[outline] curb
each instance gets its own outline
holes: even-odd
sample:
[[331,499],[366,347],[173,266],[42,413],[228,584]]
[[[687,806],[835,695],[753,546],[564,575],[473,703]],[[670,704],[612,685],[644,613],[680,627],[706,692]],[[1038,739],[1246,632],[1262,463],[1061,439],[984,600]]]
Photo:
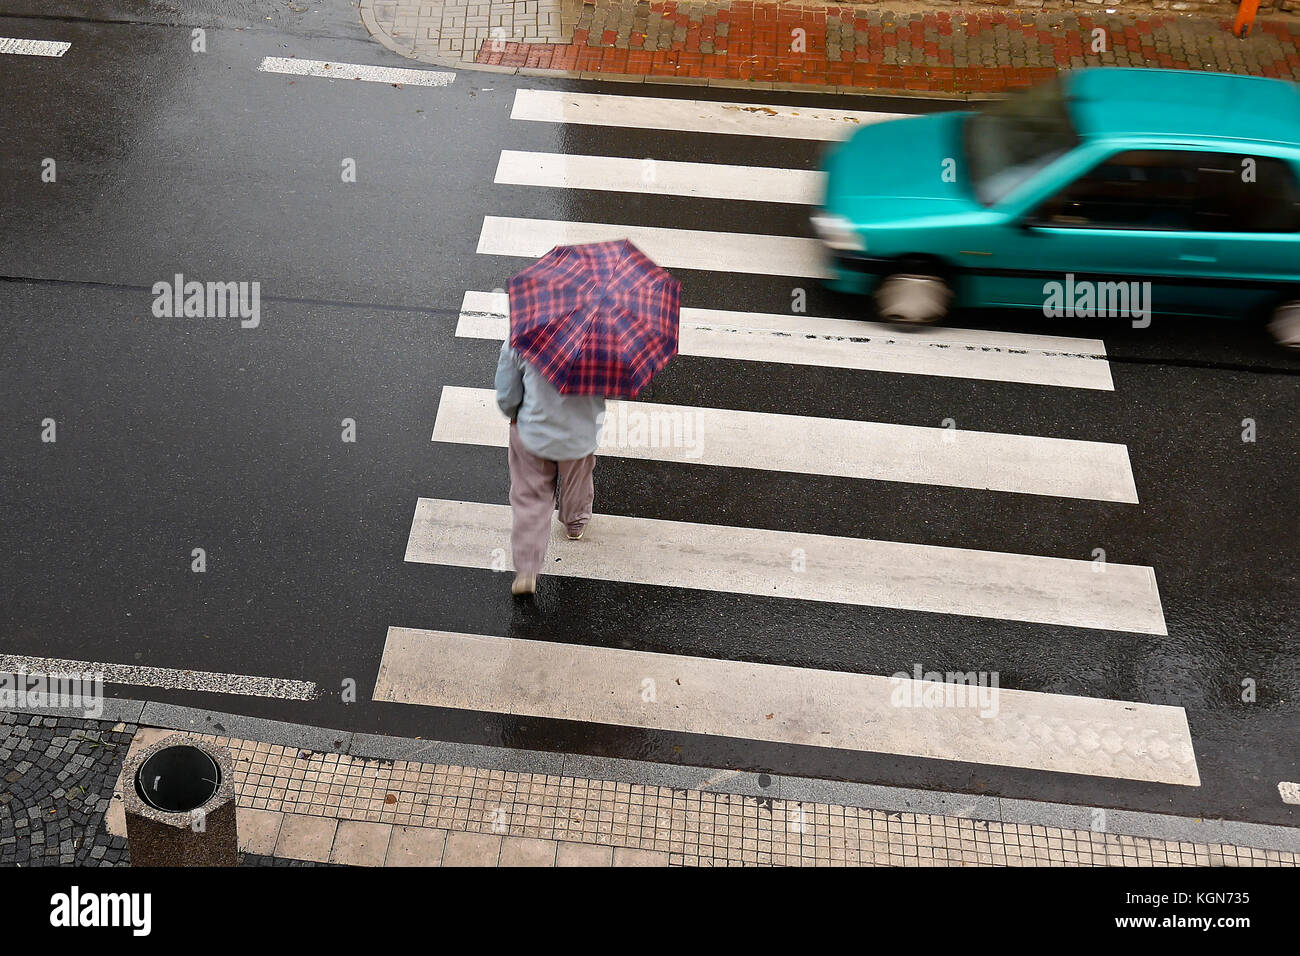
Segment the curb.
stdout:
[[[1104,832],[1174,842],[1246,846],[1266,850],[1300,852],[1300,827],[1179,816],[1011,798],[869,784],[613,758],[436,741],[338,730],[162,703],[105,697],[101,719],[155,728],[246,739],[319,752],[335,752],[359,758],[453,764],[491,770],[575,776],[683,790],[709,790],[757,798],[844,805],[887,812],[932,814],[1003,823],[1092,830],[1099,813],[1105,821]],[[79,708],[6,708],[12,712],[48,716],[85,717]]]
[[985,102],[1001,98],[1005,94],[994,94],[975,92],[952,92],[929,90],[911,90],[883,87],[845,86],[688,77],[672,77],[596,72],[583,72],[517,67],[506,67],[458,61],[454,68],[541,78],[560,78],[632,84],[705,87],[712,89],[730,89],[866,96],[887,96],[891,98],[909,98],[959,102]]
[[409,59],[416,59],[422,62],[432,62],[436,65],[449,66],[450,64],[439,59],[435,61],[425,60],[417,56],[413,48],[401,46],[390,36],[380,29],[375,19],[372,6],[362,4],[359,8],[362,24],[372,38],[391,51]]

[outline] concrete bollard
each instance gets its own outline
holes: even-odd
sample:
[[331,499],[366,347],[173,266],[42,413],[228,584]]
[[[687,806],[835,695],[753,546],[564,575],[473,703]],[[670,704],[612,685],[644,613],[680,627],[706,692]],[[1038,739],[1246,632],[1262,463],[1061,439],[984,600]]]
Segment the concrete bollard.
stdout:
[[233,762],[227,749],[180,734],[172,734],[133,756],[126,765],[123,777],[123,795],[129,852],[132,866],[237,866],[238,848]]

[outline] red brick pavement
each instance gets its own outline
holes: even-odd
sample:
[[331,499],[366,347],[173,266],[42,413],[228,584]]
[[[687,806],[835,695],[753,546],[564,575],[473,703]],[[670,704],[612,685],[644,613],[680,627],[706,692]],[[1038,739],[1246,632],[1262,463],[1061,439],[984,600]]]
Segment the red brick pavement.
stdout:
[[[787,8],[739,0],[724,8],[668,1],[648,4],[648,13],[657,16],[658,48],[646,49],[647,36],[637,21],[622,20],[617,29],[602,29],[597,36],[579,26],[570,43],[483,42],[477,53],[477,63],[561,71],[859,87],[951,93],[993,93],[1028,86],[1065,68],[1103,64],[1220,70],[1300,80],[1300,25],[1283,20],[1257,22],[1253,36],[1244,42],[1230,35],[1230,21],[1190,20],[1173,16],[1129,17],[1037,15],[996,12],[933,12],[907,17],[842,6]],[[1097,29],[1104,32],[1105,52],[1091,52]]]

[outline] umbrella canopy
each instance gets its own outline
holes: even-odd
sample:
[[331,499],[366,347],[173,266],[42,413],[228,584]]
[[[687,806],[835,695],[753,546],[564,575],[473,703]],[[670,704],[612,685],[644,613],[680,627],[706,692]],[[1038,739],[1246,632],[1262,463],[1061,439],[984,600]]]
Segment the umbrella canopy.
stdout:
[[556,247],[509,281],[510,344],[563,394],[635,396],[677,352],[681,284],[627,240]]

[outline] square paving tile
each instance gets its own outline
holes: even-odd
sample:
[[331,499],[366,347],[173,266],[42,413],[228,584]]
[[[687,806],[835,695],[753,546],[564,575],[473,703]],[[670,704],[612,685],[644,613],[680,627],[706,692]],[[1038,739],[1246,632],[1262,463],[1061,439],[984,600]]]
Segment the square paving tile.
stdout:
[[520,837],[505,837],[502,842],[499,866],[552,867],[556,865],[557,844],[555,841]]
[[284,858],[328,863],[338,823],[336,819],[298,814],[284,814],[274,856]]
[[443,857],[442,865],[457,867],[463,866],[490,867],[497,866],[500,858],[502,839],[500,835],[463,832],[449,832]]
[[250,853],[263,856],[274,856],[284,814],[277,812],[241,807],[237,807],[237,828],[240,852]]
[[556,865],[566,867],[608,867],[612,865],[612,847],[568,842],[559,842],[557,852]]
[[447,836],[447,831],[428,827],[412,826],[398,826],[393,828],[390,840],[386,865],[405,867],[436,867],[442,864]]
[[382,823],[369,823],[350,820],[339,821],[329,862],[357,866],[383,866],[388,852],[392,825]]

